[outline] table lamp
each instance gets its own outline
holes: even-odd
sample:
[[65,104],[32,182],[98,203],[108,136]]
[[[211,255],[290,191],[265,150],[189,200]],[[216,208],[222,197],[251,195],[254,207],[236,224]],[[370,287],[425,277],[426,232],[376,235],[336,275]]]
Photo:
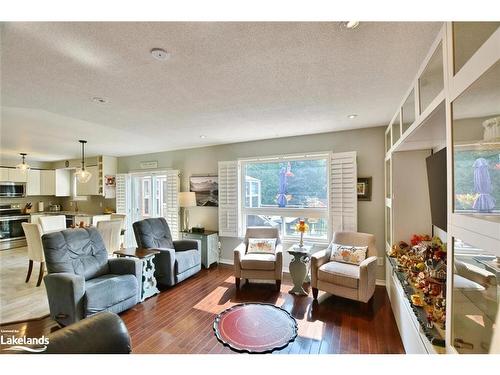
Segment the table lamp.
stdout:
[[183,210],[183,226],[182,231],[189,231],[189,210],[187,210],[187,208],[192,207],[196,207],[196,197],[195,192],[180,192],[179,195],[179,205]]

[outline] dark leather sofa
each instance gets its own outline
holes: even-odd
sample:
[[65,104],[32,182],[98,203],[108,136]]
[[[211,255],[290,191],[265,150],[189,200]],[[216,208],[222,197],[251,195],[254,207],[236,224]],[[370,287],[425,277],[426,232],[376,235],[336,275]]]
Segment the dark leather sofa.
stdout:
[[44,354],[129,354],[131,351],[131,340],[127,329],[124,323],[118,315],[110,312],[100,312],[88,318],[54,332],[47,336],[49,341],[46,351],[42,352]]

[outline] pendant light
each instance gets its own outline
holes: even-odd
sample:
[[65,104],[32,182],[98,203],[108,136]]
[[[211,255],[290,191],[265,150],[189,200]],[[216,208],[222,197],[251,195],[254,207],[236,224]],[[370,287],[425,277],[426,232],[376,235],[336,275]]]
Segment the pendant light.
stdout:
[[93,175],[90,172],[85,169],[85,157],[84,150],[85,144],[88,142],[85,140],[79,140],[82,146],[82,154],[81,167],[76,173],[76,175],[78,182],[83,183],[87,183]]
[[26,172],[30,169],[30,167],[25,161],[25,157],[28,155],[25,153],[20,153],[21,157],[22,157],[22,161],[20,164],[16,165],[16,169],[17,169],[25,173]]

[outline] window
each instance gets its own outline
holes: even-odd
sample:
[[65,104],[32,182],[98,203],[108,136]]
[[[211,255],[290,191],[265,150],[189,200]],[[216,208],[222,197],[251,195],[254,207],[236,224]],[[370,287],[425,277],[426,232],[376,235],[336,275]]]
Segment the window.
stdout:
[[329,191],[328,187],[329,175],[328,171],[329,163],[329,154],[308,156],[285,156],[273,158],[241,161],[241,178],[242,186],[241,215],[244,226],[268,226],[278,228],[282,237],[292,240],[298,239],[299,235],[295,230],[295,226],[300,219],[305,219],[309,226],[309,231],[303,236],[310,241],[327,241],[328,235]]
[[142,216],[145,217],[149,217],[150,215],[150,201],[151,195],[150,197],[151,178],[149,177],[144,177],[142,183]]

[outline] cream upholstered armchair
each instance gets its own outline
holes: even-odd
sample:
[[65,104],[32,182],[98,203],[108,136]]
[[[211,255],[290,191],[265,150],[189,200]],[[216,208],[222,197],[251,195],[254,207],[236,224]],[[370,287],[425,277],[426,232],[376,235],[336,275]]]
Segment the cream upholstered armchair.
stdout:
[[[366,303],[371,299],[375,291],[377,251],[375,243],[375,236],[371,234],[352,232],[335,232],[333,238],[332,242],[327,249],[314,253],[311,258],[311,284],[314,298],[316,301],[319,289],[335,295],[354,300],[360,301]],[[367,257],[359,265],[343,263],[330,260],[332,249],[334,244],[350,246],[368,246]]]
[[[266,227],[247,227],[244,241],[234,249],[234,268],[236,284],[236,288],[239,289],[241,278],[248,279],[252,279],[275,280],[278,291],[280,290],[282,277],[282,265],[283,261],[282,254],[282,246],[280,241],[278,228]],[[247,254],[248,242],[249,238],[277,238],[275,254]]]

